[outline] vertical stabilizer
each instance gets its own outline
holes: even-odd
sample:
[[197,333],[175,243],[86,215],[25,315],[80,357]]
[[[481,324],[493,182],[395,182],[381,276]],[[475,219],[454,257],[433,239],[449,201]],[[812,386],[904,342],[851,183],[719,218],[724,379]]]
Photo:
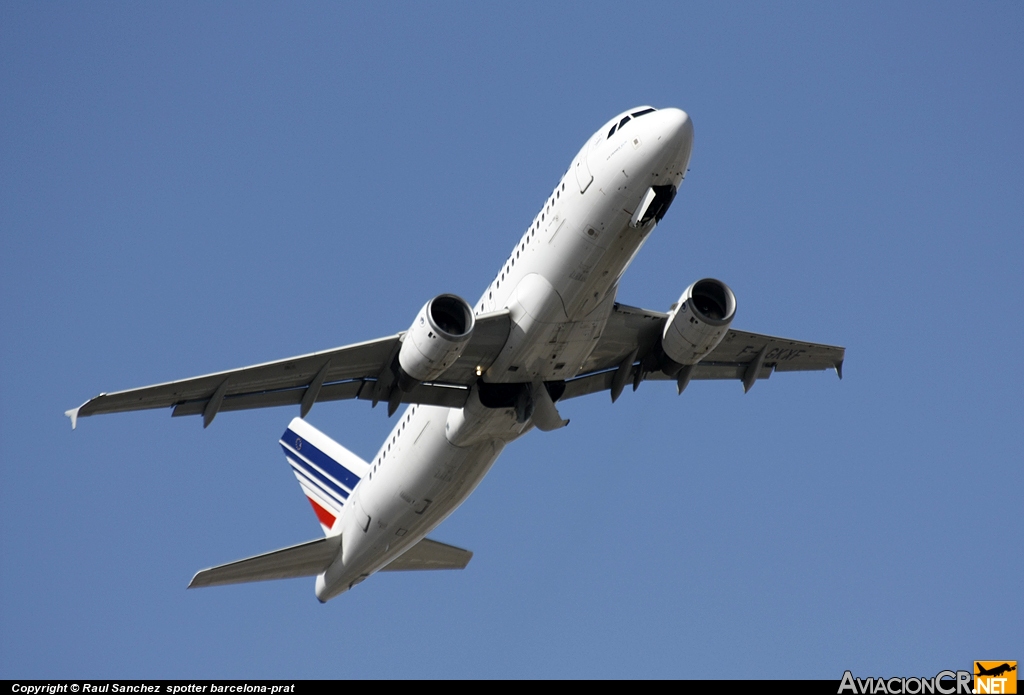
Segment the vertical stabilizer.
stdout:
[[298,417],[292,420],[280,441],[288,462],[313,509],[325,533],[329,535],[353,490],[369,469],[369,465],[359,457],[331,439],[304,420]]

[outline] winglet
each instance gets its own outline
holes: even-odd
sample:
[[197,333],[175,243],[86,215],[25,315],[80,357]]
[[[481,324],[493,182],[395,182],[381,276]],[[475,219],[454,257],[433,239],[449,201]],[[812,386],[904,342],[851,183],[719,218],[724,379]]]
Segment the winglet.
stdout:
[[843,364],[844,360],[840,360],[835,363],[834,367],[838,376],[841,381],[843,377],[842,367],[843,369]]
[[64,413],[71,421],[72,430],[76,429],[80,410],[91,402],[106,395],[106,392],[99,394],[96,398],[88,400],[77,407],[66,411]]
[[81,406],[75,408],[68,410],[64,413],[66,417],[70,418],[71,422],[72,430],[76,429],[78,416]]

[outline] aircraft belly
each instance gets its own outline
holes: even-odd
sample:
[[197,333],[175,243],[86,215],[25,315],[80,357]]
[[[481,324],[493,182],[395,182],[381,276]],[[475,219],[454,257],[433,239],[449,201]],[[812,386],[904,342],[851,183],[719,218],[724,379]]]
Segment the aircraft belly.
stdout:
[[486,474],[504,446],[504,442],[489,440],[467,447],[455,447],[446,438],[444,425],[450,409],[421,406],[409,426],[416,428],[418,417],[429,418],[426,428],[413,444],[403,448],[390,464],[379,467],[373,479],[367,479],[354,496],[358,504],[351,507],[353,511],[361,505],[371,519],[365,531],[357,525],[347,523],[342,540],[342,554],[317,582],[317,596],[324,601],[345,591],[386,565],[424,537],[446,518],[469,496]]
[[527,247],[525,256],[506,264],[506,270],[485,294],[481,306],[509,308],[513,325],[504,347],[483,376],[490,383],[518,383],[538,378],[549,381],[575,377],[597,343],[610,316],[619,279],[654,227],[653,222],[641,228],[630,227],[631,217],[650,185],[661,180],[660,175],[643,176],[605,163],[599,165],[589,191],[579,197],[567,197],[550,210],[539,231],[536,244]]
[[[519,382],[537,378],[548,381],[575,377],[595,346],[612,311],[618,280],[650,231],[629,228],[629,215],[621,214],[615,227],[589,222],[578,228],[565,219],[555,238],[554,258],[558,262],[523,277],[506,303],[512,314],[513,328],[502,352],[487,372],[487,380],[493,382]],[[594,237],[605,240],[607,247],[600,246]],[[546,290],[550,302],[541,298]]]
[[[506,290],[486,300],[509,308],[513,325],[504,348],[484,375],[488,382],[525,382],[537,377],[546,380],[566,379],[576,375],[597,344],[613,308],[618,281],[654,227],[653,223],[641,228],[630,227],[631,215],[650,184],[635,171],[612,169],[607,161],[598,166],[585,197],[566,204],[547,218],[537,254],[514,269],[507,267]],[[414,442],[404,442],[391,453],[390,461],[375,466],[375,478],[365,481],[350,510],[364,509],[369,521],[364,530],[359,523],[347,523],[341,557],[318,581],[318,596],[340,593],[381,568],[425,536],[463,502],[481,480],[506,444],[529,430],[529,425],[518,422],[513,408],[484,408],[475,389],[464,409],[418,406],[409,427],[423,430]]]

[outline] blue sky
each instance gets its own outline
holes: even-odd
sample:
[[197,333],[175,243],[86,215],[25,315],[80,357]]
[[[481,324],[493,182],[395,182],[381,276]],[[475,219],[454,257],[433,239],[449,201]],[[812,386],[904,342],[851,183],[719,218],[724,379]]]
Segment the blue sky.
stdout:
[[[1020,4],[516,4],[46,4],[0,4],[0,308],[5,337],[0,342],[0,675],[7,677],[720,677],[840,677],[846,668],[860,675],[929,675],[979,659],[1024,659],[1020,497],[1022,487],[1024,296],[1023,10]],[[381,575],[322,607],[309,579],[185,592],[196,569],[316,537],[320,529],[275,444],[293,409],[222,414],[211,427],[161,411],[89,418],[73,434],[62,412],[94,395],[365,340],[404,330],[426,298],[448,291],[476,300],[588,135],[613,114],[639,104],[683,107],[696,125],[691,171],[670,212],[626,274],[620,301],[665,310],[695,278],[720,277],[738,294],[737,328],[847,346],[845,373],[777,374],[744,396],[740,383],[695,383],[679,398],[669,384],[647,384],[612,405],[604,395],[567,403],[568,429],[532,434],[509,447],[473,496],[431,535],[476,552],[466,572]],[[359,455],[371,456],[391,426],[383,409],[352,402],[317,405],[308,419]]]

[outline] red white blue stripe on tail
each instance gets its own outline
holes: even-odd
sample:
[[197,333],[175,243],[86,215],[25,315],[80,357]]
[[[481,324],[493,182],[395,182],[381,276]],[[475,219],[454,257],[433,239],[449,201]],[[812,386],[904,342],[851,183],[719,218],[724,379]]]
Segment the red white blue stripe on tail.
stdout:
[[359,482],[368,473],[369,465],[357,456],[300,418],[294,418],[280,440],[281,445],[289,464],[320,522],[325,534],[329,534],[340,516],[348,498]]

